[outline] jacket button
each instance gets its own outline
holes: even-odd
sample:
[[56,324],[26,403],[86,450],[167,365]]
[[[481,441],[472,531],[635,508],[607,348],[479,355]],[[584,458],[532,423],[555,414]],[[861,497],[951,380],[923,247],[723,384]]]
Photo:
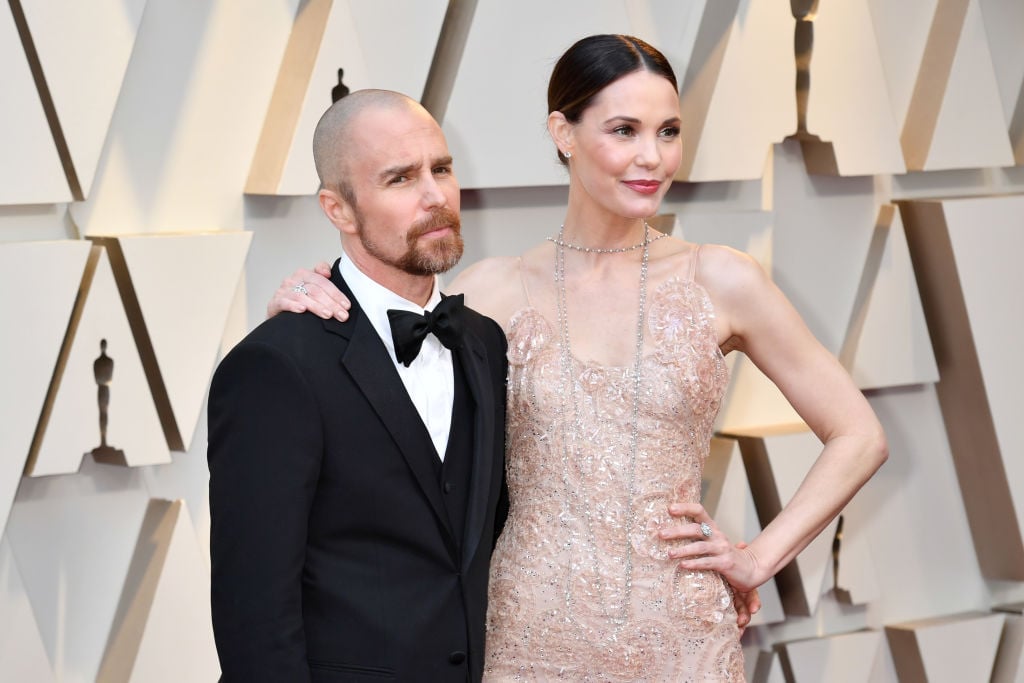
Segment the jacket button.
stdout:
[[449,482],[444,482],[443,486],[443,490],[445,494],[447,494],[451,492],[452,488],[452,484]]
[[465,662],[466,658],[466,653],[461,651],[455,651],[450,654],[449,658],[449,662],[454,665],[459,665]]

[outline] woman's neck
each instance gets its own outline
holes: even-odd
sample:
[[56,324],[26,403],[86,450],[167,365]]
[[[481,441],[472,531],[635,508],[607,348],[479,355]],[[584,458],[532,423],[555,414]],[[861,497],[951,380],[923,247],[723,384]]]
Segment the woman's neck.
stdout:
[[629,218],[609,215],[599,216],[594,215],[588,216],[583,212],[570,212],[566,216],[561,231],[561,239],[566,243],[582,248],[607,250],[631,247],[642,242],[645,234],[645,221],[641,218]]

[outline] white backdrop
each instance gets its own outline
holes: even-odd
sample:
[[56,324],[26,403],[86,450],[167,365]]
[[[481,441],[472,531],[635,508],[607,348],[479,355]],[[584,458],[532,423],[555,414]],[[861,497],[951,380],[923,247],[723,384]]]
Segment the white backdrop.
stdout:
[[[765,264],[824,344],[838,354],[849,345],[852,323],[869,310],[856,361],[869,370],[896,356],[906,373],[865,390],[887,431],[892,457],[844,513],[848,529],[866,548],[878,591],[866,605],[847,605],[825,590],[813,614],[749,629],[750,656],[789,641],[816,637],[845,652],[830,636],[1024,601],[1024,581],[984,578],[979,567],[935,386],[901,224],[879,242],[875,231],[884,206],[902,200],[1024,193],[1024,105],[1024,3],[970,0],[944,42],[927,44],[936,2],[879,3],[854,0],[820,3],[805,142],[782,139],[797,130],[795,71],[791,50],[793,22],[785,3],[757,0],[688,3],[630,0],[568,3],[480,1],[451,4],[426,84],[430,101],[446,103],[444,123],[463,185],[464,265],[484,256],[517,253],[558,230],[564,206],[564,179],[544,138],[543,84],[554,58],[574,40],[592,31],[636,32],[669,53],[685,86],[686,110],[699,118],[692,179],[675,184],[662,210],[675,216],[676,233],[694,241],[726,243],[749,251]],[[94,376],[58,359],[85,264],[80,241],[91,236],[251,232],[245,264],[171,256],[162,266],[178,272],[160,305],[180,315],[180,323],[157,325],[140,309],[153,348],[202,332],[221,353],[263,319],[266,302],[282,277],[297,266],[336,258],[341,245],[312,195],[245,195],[300,0],[151,1],[101,4],[79,29],[98,38],[87,45],[52,40],[63,24],[25,14],[42,62],[63,70],[50,87],[66,87],[80,52],[115,42],[105,76],[94,92],[114,102],[104,128],[89,97],[64,97],[58,113],[64,129],[93,138],[71,162],[85,198],[74,202],[40,101],[38,87],[1,88],[0,129],[36,154],[0,155],[0,257],[29,242],[60,241],[0,273],[0,406],[5,406],[0,471],[0,615],[0,679],[13,681],[216,680],[217,672],[208,620],[208,527],[205,405],[190,442],[170,451],[170,463],[129,468],[100,465],[85,457],[77,473],[22,477],[47,387],[62,406],[74,387],[86,388],[79,411],[55,411],[43,435],[85,427],[88,443],[64,447],[72,461],[97,444]],[[942,83],[925,172],[903,172],[911,137],[915,78],[926,50],[950,51]],[[720,429],[756,431],[791,419],[791,413],[739,358]],[[400,22],[405,2],[334,1],[327,9],[348,16],[329,25],[371,32],[378,46],[391,38],[384,14]],[[973,304],[973,317],[1004,323],[992,354],[1019,354],[1024,332],[1016,291]],[[999,200],[987,200],[1010,229],[978,268],[1012,272],[1024,247],[1024,216],[1000,214]],[[0,10],[1,45],[0,84],[32,84],[7,7]],[[191,388],[193,404],[203,401],[202,362],[147,369],[146,381]],[[838,166],[859,176],[809,175],[803,157],[817,134]],[[896,680],[883,637],[878,662],[849,680]],[[205,287],[234,303],[214,320],[197,313]],[[115,368],[111,408],[150,391],[117,384],[129,362]],[[302,82],[299,119],[317,116],[330,100],[309,96]],[[123,292],[109,306],[132,323],[135,344],[146,346]],[[155,559],[136,555],[146,528],[167,552]],[[76,340],[66,355],[95,357],[95,340]],[[998,415],[1020,415],[1012,396],[1001,395]],[[180,507],[149,508],[153,498],[184,501]],[[856,20],[855,40],[831,27]],[[792,663],[824,656],[791,651]],[[1021,510],[1024,483],[1010,482]],[[1004,450],[1019,470],[1024,452]],[[895,300],[909,307],[893,313],[884,308]],[[162,443],[167,425],[147,435]],[[319,74],[336,65],[313,64]]]

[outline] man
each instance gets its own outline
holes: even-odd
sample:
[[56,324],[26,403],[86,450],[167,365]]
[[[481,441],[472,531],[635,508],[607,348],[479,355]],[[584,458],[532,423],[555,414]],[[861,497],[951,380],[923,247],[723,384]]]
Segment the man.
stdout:
[[267,682],[399,680],[446,681],[478,680],[482,674],[488,564],[505,509],[503,473],[505,338],[497,323],[460,306],[462,297],[441,298],[435,274],[449,270],[460,258],[459,190],[442,130],[420,105],[397,92],[357,91],[335,103],[321,118],[314,136],[314,156],[322,187],[318,197],[324,213],[341,234],[343,251],[330,279],[353,302],[347,321],[323,320],[313,315],[282,314],[261,324],[225,357],[215,374],[209,397],[209,444],[213,621],[224,682]]

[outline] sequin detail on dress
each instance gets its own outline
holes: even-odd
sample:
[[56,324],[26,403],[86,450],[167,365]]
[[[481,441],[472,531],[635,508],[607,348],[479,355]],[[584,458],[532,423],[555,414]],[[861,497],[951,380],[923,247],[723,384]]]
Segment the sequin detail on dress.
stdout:
[[[628,540],[628,459],[633,403],[633,369],[573,361],[580,412],[579,423],[557,424],[561,413],[560,358],[554,326],[533,307],[520,310],[510,324],[507,429],[507,470],[511,509],[491,562],[485,681],[744,681],[743,660],[730,591],[716,572],[685,572],[666,556],[670,544],[655,537],[658,527],[668,519],[667,506],[674,501],[700,501],[702,474],[715,419],[729,378],[716,341],[711,303],[702,287],[692,281],[674,278],[650,292],[639,405],[639,438],[635,469],[635,521]],[[633,544],[632,587],[626,590],[625,543]],[[575,503],[582,489],[587,492],[589,513]],[[563,445],[569,449],[569,467],[566,473]]]

